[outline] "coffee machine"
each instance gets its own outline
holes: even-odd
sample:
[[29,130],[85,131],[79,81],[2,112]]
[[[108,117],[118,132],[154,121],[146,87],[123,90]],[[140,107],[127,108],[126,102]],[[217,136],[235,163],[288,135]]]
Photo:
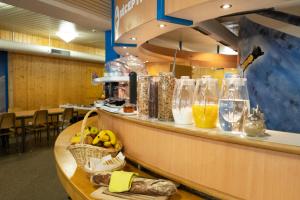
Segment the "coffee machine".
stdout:
[[138,75],[148,74],[147,73],[144,63],[140,60],[134,56],[130,55],[105,63],[105,71],[104,76],[99,78],[93,79],[93,83],[103,83],[103,90],[105,93],[105,103],[117,105],[122,105],[126,102],[133,104],[136,104],[137,76]]

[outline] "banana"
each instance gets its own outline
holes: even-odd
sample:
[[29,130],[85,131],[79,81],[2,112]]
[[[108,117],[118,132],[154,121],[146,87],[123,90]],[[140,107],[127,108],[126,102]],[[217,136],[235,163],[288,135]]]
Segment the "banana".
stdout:
[[116,150],[120,150],[121,146],[121,145],[118,141],[114,146]]
[[82,136],[75,136],[71,138],[71,143],[74,144],[80,143],[81,137]]
[[94,139],[92,144],[94,145],[100,142],[101,141],[108,141],[109,140],[108,136],[107,136],[105,131],[103,129],[102,132],[101,130],[99,134],[98,132],[98,134]]
[[116,136],[113,132],[109,130],[105,130],[106,134],[109,136],[111,144],[114,145],[115,145],[117,140]]
[[105,142],[103,143],[104,147],[111,147],[112,146],[111,142],[107,141],[109,142]]
[[116,144],[117,140],[116,136],[112,131],[108,130],[103,130],[98,133],[98,134],[94,139],[92,143],[94,145],[95,145],[101,141],[104,142],[104,146],[107,147],[109,147]]
[[108,142],[110,139],[110,137],[109,136],[105,134],[106,135],[104,135],[99,139],[104,142]]
[[100,141],[100,132],[93,140],[92,144],[95,145],[99,143]]

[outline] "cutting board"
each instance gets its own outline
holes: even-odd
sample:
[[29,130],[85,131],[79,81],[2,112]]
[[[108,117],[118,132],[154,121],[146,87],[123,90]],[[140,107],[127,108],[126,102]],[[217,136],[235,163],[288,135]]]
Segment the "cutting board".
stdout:
[[100,200],[166,200],[169,198],[165,196],[152,196],[144,195],[129,193],[111,193],[109,192],[107,187],[101,187],[92,193],[91,192],[91,197]]

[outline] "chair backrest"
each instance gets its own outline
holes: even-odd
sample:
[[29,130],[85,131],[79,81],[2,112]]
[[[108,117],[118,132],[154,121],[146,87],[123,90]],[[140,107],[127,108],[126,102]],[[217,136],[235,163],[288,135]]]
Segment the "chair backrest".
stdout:
[[74,109],[72,108],[65,108],[63,114],[63,120],[64,122],[67,121],[69,122],[73,117]]
[[15,123],[16,117],[15,113],[2,113],[0,116],[0,129],[4,129],[13,128],[15,127]]
[[37,110],[39,111],[35,111],[33,118],[33,125],[36,126],[40,125],[44,125],[48,123],[48,110]]

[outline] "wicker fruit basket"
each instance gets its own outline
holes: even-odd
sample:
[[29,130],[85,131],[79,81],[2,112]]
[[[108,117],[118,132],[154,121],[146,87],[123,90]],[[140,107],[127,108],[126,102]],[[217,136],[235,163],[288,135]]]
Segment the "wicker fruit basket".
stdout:
[[122,143],[119,141],[118,149],[112,148],[107,148],[95,146],[88,144],[84,144],[84,129],[86,128],[87,124],[88,117],[93,113],[96,112],[98,117],[98,128],[100,131],[102,127],[100,122],[101,116],[100,112],[97,110],[90,110],[85,116],[82,123],[81,130],[81,139],[79,144],[73,144],[68,146],[67,148],[72,154],[77,163],[78,167],[83,168],[90,158],[98,158],[100,159],[105,156],[110,154],[113,157],[117,155],[119,151],[121,151],[122,147]]

